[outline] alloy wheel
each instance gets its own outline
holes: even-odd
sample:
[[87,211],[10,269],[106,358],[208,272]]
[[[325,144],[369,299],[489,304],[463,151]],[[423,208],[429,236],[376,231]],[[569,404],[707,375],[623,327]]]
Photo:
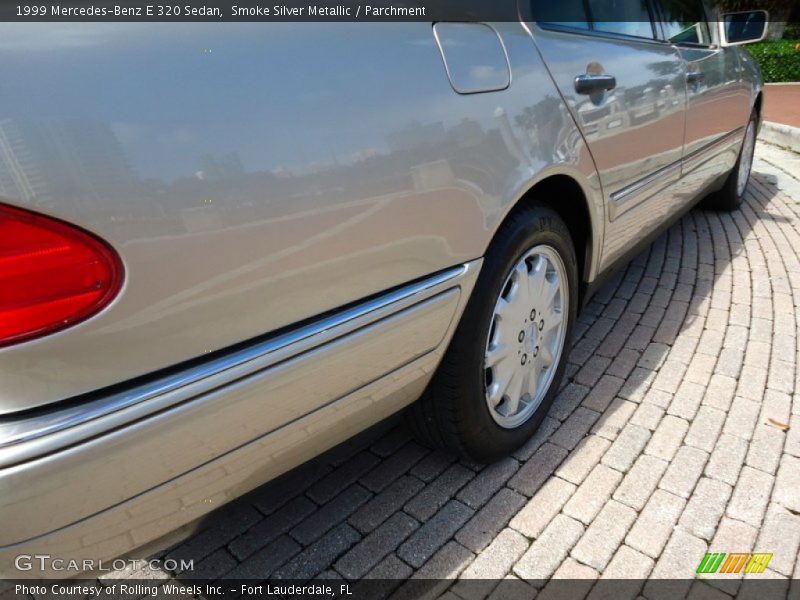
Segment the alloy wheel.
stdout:
[[554,378],[564,346],[569,308],[567,275],[562,259],[552,247],[538,244],[523,255],[508,275],[495,305],[484,357],[486,402],[493,420],[503,428],[515,428],[529,419],[542,402]]

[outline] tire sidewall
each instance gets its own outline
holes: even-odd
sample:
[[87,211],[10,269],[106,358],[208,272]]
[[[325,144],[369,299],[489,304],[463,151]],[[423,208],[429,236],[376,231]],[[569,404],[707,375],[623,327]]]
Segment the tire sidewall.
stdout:
[[[755,148],[757,140],[757,115],[753,112],[745,127],[745,137],[732,176],[733,192],[738,202],[741,203],[752,176],[752,164],[754,160]],[[742,166],[742,161],[747,141],[746,134],[750,126],[754,126],[753,147],[753,152],[750,159],[751,163],[749,169],[748,178],[740,194],[738,190],[738,180],[739,172]]]
[[[526,442],[540,425],[553,401],[564,371],[578,304],[578,278],[576,257],[568,230],[555,212],[542,206],[522,210],[510,218],[509,223],[497,237],[497,241],[486,255],[476,286],[457,333],[459,342],[453,346],[457,352],[459,347],[466,353],[467,366],[460,396],[463,400],[459,425],[461,437],[469,454],[487,460],[497,459]],[[512,429],[503,428],[494,421],[485,400],[485,378],[484,355],[496,303],[512,269],[532,247],[543,244],[552,247],[562,259],[566,273],[569,297],[564,345],[551,384],[540,405],[527,421]]]
[[[714,199],[710,208],[725,210],[734,210],[740,207],[743,202],[744,196],[752,176],[752,163],[748,180],[740,195],[738,191],[738,177],[746,141],[745,137],[735,164],[726,181],[724,186]],[[745,127],[745,133],[747,128],[752,122],[757,129],[757,114],[753,112]],[[756,143],[755,136],[752,144]]]

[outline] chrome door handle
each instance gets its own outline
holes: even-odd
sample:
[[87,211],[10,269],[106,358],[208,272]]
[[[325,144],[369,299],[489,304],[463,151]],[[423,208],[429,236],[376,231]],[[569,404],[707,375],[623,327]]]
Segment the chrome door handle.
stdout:
[[699,84],[705,81],[705,73],[698,71],[687,72],[686,79],[687,83],[692,84]]
[[580,94],[591,94],[611,90],[616,87],[616,80],[614,76],[610,75],[591,75],[585,74],[576,76],[574,81],[575,91]]

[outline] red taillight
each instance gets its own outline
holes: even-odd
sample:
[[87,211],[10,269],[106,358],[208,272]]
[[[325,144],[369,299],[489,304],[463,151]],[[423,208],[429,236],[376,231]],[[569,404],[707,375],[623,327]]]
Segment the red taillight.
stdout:
[[109,304],[119,291],[123,277],[123,267],[118,255],[102,241],[87,232],[59,220],[39,214],[0,204],[0,346],[16,343],[51,333],[81,321],[96,313]]

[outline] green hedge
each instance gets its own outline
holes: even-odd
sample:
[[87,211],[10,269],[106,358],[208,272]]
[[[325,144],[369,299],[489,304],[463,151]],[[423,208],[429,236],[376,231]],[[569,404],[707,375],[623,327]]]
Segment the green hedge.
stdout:
[[796,22],[787,22],[782,37],[790,40],[794,39],[795,40],[800,39],[800,23]]
[[800,40],[783,39],[748,45],[747,48],[759,64],[765,82],[779,82],[800,81],[800,51],[796,47],[800,42]]

